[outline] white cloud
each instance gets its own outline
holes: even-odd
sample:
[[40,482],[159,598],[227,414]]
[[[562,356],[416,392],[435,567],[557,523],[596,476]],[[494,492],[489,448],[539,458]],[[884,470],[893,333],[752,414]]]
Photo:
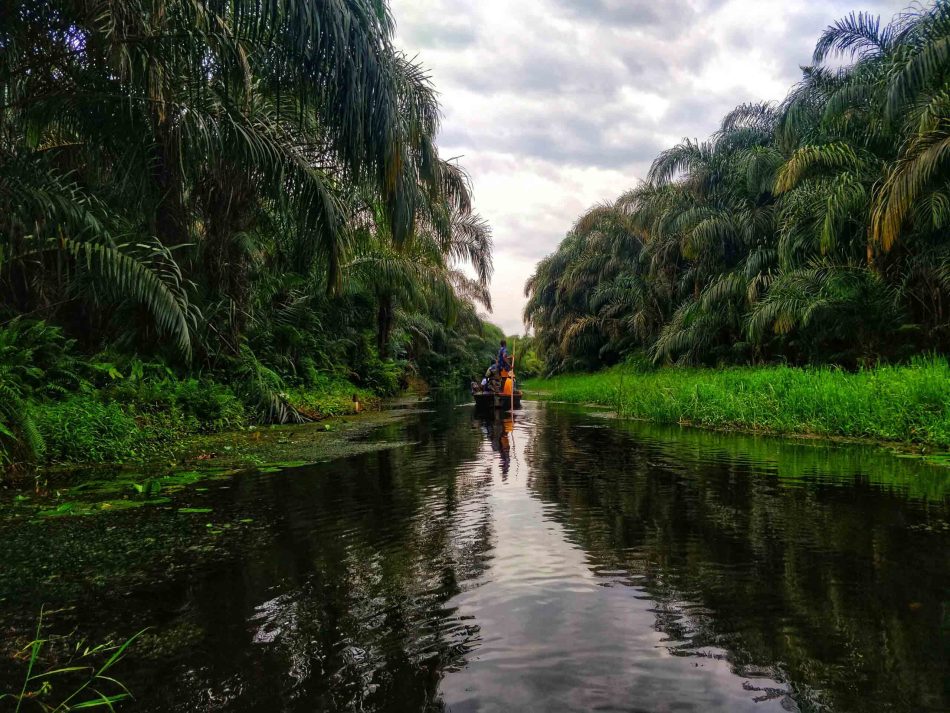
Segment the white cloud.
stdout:
[[856,9],[878,12],[888,19],[906,6],[906,0],[874,0],[857,4],[852,0],[538,0],[390,0],[397,25],[397,45],[428,67],[443,103],[444,119],[440,145],[444,157],[458,156],[473,178],[477,210],[492,223],[495,239],[494,318],[508,333],[520,331],[524,283],[538,259],[554,250],[580,212],[595,203],[612,199],[643,178],[654,154],[684,137],[704,138],[714,131],[724,113],[744,101],[781,100],[800,74],[799,66],[809,63],[815,40],[826,25]]

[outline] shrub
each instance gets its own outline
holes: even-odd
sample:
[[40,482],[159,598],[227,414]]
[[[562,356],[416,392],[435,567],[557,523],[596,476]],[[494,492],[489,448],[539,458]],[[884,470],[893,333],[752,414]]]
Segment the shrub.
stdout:
[[292,406],[308,418],[319,418],[352,413],[354,409],[353,400],[355,394],[363,404],[372,404],[376,399],[375,395],[366,389],[356,387],[349,381],[341,377],[327,374],[315,373],[308,379],[309,383],[305,386],[294,387],[288,390],[287,397]]
[[232,428],[240,428],[246,424],[246,416],[244,406],[240,399],[226,386],[208,380],[188,379],[175,384],[174,397],[183,414],[196,420],[200,429],[204,431],[217,431]]
[[61,402],[45,404],[34,409],[35,422],[46,443],[47,458],[54,462],[85,462],[122,461],[140,454],[143,444],[143,434],[134,418],[115,402],[104,402],[91,395],[76,395]]

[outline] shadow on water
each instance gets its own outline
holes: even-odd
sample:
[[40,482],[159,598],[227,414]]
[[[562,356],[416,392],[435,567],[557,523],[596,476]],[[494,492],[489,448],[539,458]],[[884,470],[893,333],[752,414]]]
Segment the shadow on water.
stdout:
[[[46,523],[32,532],[38,546],[79,567],[70,587],[26,588],[2,601],[4,622],[29,621],[42,601],[60,611],[58,625],[101,637],[154,627],[118,673],[138,697],[130,709],[146,711],[266,711],[719,710],[939,711],[948,709],[947,591],[950,586],[948,472],[865,447],[815,445],[608,421],[569,407],[529,404],[512,419],[475,417],[469,408],[436,403],[378,436],[413,444],[277,473],[248,473],[186,495],[189,506],[214,501],[214,522],[169,521],[170,515],[140,511]],[[135,537],[167,538],[169,554],[161,567],[137,560],[135,578],[115,569],[106,582],[93,576],[118,549],[134,547]],[[191,550],[192,533],[227,521],[254,521],[245,532],[208,551]],[[73,542],[99,537],[102,553],[76,558]],[[13,686],[13,672],[3,668],[0,691]],[[12,542],[0,529],[0,548]]]

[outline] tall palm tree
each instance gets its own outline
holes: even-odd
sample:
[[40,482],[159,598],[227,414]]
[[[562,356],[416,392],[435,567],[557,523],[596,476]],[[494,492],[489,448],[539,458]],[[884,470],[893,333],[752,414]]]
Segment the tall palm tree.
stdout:
[[950,219],[950,52],[950,3],[943,1],[903,13],[887,24],[865,13],[852,14],[829,26],[817,41],[813,64],[781,105],[743,105],[725,117],[718,132],[707,142],[687,140],[657,156],[646,182],[611,206],[642,239],[642,250],[626,258],[623,268],[608,267],[608,253],[572,229],[555,254],[542,261],[528,284],[528,313],[549,366],[590,358],[590,346],[613,342],[621,354],[645,349],[658,361],[716,362],[774,358],[849,363],[900,357],[923,348],[949,350],[950,246],[945,233]]
[[[120,295],[147,306],[162,329],[174,335],[183,353],[191,351],[189,327],[196,320],[188,298],[187,282],[197,283],[200,304],[228,317],[219,334],[236,349],[247,322],[256,249],[275,212],[293,219],[301,260],[319,259],[328,271],[330,289],[337,285],[350,233],[353,187],[374,195],[398,244],[412,234],[423,200],[466,203],[433,147],[439,108],[423,71],[391,47],[393,24],[386,5],[372,0],[343,0],[339,2],[139,0],[130,1],[38,0],[23,4],[4,18],[0,64],[0,201],[15,207],[2,227],[4,300],[46,316],[75,297],[103,301]],[[91,272],[108,278],[109,291],[96,290],[96,281],[77,279]],[[49,267],[67,258],[69,274]]]

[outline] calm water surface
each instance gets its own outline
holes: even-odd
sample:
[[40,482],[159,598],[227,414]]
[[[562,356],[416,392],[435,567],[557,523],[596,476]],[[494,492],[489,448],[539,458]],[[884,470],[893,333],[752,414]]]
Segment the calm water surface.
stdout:
[[[866,448],[821,446],[614,422],[562,406],[528,404],[511,422],[478,420],[468,407],[432,407],[375,436],[415,443],[316,466],[240,476],[189,495],[191,505],[214,502],[214,519],[254,519],[254,529],[213,565],[156,574],[155,579],[104,595],[101,588],[51,605],[70,606],[76,621],[104,633],[150,624],[159,643],[125,661],[120,675],[138,696],[132,710],[151,711],[776,711],[947,711],[950,707],[948,592],[950,585],[950,473]],[[133,527],[149,514],[117,514],[108,527]]]

